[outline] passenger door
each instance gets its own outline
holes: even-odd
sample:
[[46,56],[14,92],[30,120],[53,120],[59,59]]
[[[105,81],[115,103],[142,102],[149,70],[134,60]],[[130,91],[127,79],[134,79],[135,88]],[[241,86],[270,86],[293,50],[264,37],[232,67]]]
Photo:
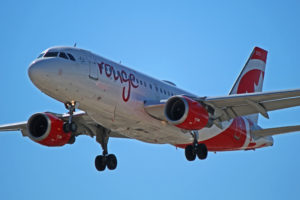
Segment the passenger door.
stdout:
[[94,80],[98,80],[98,68],[95,58],[93,56],[89,56],[91,57],[88,57],[89,73],[89,78]]

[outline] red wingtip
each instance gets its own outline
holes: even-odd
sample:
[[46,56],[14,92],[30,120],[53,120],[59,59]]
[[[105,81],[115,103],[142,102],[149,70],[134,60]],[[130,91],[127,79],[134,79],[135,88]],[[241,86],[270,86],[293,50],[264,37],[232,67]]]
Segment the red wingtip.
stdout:
[[258,59],[264,61],[266,64],[267,54],[268,52],[265,50],[261,48],[257,47],[255,47],[253,51],[253,53],[250,59]]

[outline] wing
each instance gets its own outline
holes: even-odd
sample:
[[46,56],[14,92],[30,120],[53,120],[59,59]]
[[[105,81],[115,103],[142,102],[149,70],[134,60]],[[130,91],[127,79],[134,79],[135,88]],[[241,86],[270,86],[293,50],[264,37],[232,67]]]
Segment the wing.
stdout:
[[0,127],[0,131],[21,131],[23,136],[27,136],[27,121],[23,122],[21,122],[8,124],[2,125]]
[[147,113],[152,117],[158,120],[168,121],[167,120],[165,116],[164,111],[165,104],[167,100],[163,100],[157,101],[153,100],[155,101],[145,101],[144,104],[144,108]]
[[226,121],[240,116],[251,115],[249,114],[259,113],[268,119],[268,111],[270,111],[292,107],[300,105],[300,89],[295,90],[288,90],[268,92],[263,92],[240,94],[231,95],[227,96],[213,97],[195,98],[194,100],[196,100],[212,107],[215,111],[214,118],[220,121]]
[[[300,89],[296,89],[294,90],[287,90],[268,92],[264,92],[250,93],[229,95],[225,96],[213,97],[188,97],[203,104],[207,105],[213,112],[212,118],[218,122],[227,121],[236,117],[259,113],[268,119],[268,112],[270,111],[292,107],[300,105]],[[144,106],[146,112],[153,117],[160,120],[166,120],[166,117],[164,115],[164,109],[166,100],[162,100],[160,101],[145,101]]]
[[274,135],[283,134],[287,133],[300,131],[300,125],[295,125],[297,126],[292,126],[280,127],[264,129],[259,130],[255,130],[251,131],[251,134],[255,137],[259,137],[270,136]]
[[[96,129],[99,124],[98,124],[88,116],[85,112],[81,111],[74,113],[73,120],[77,124],[78,128],[76,133],[75,134],[76,136],[81,135],[88,135],[92,137],[96,135]],[[0,131],[21,131],[23,136],[28,136],[27,127],[27,121],[22,122],[2,125],[0,127]],[[69,114],[64,114],[50,113],[56,116],[65,121],[67,121],[69,116]],[[111,131],[109,136],[111,137],[122,138],[126,138],[128,137],[122,135],[122,134],[115,132]]]

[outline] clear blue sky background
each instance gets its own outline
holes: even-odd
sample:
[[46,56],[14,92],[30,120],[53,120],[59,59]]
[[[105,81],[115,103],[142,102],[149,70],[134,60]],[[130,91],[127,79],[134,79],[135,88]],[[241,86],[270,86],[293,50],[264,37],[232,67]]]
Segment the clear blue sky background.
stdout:
[[[27,120],[32,113],[44,111],[65,112],[64,106],[43,94],[30,82],[27,73],[28,64],[36,58],[39,53],[50,46],[61,45],[73,45],[76,41],[78,46],[89,50],[160,79],[172,80],[180,87],[202,96],[223,95],[227,94],[254,46],[259,46],[269,51],[264,87],[264,91],[295,88],[300,88],[299,74],[300,70],[300,1],[153,1],[57,1],[2,1],[0,8],[0,52],[1,64],[0,71],[1,111],[0,124]],[[109,150],[117,155],[119,163],[117,170],[100,173],[94,169],[94,157],[101,153],[101,149],[94,139],[84,136],[78,137],[74,146],[67,145],[61,148],[49,148],[41,146],[22,136],[19,132],[0,133],[0,199],[45,199],[201,199],[299,199],[300,191],[300,133],[275,136],[275,146],[255,151],[239,152],[210,153],[206,161],[186,162],[183,150],[167,145],[158,145],[148,144],[133,140],[110,139]],[[300,107],[270,113],[270,120],[260,119],[260,126],[267,127],[300,124]]]

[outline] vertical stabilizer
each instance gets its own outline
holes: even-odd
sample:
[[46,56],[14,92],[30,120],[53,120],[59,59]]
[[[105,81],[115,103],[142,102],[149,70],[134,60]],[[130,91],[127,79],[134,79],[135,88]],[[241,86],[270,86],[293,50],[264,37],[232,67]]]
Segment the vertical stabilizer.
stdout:
[[[238,94],[247,93],[260,92],[262,91],[264,78],[266,62],[267,58],[267,51],[258,47],[255,47],[245,65],[236,81],[233,86],[229,94]],[[257,114],[246,116],[254,122],[257,123],[258,117],[258,114]]]

